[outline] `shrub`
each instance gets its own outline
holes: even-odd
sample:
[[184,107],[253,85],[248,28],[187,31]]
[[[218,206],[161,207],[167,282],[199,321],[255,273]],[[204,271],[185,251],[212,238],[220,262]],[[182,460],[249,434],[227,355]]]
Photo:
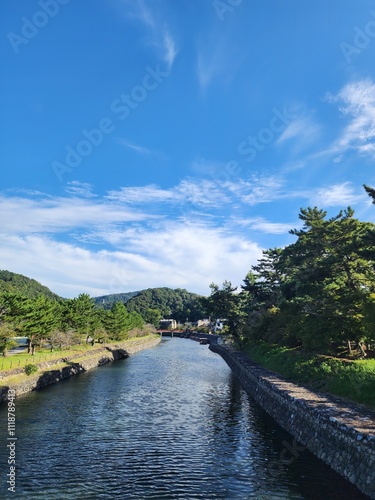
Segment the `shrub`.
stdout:
[[27,364],[24,369],[26,374],[28,375],[28,376],[37,371],[38,371],[38,366],[34,364]]

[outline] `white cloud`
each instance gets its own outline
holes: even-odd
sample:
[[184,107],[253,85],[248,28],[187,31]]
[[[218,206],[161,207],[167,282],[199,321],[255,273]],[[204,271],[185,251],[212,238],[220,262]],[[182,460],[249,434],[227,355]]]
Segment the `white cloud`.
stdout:
[[150,185],[134,187],[124,187],[119,190],[113,190],[108,193],[108,199],[117,201],[127,204],[143,204],[167,203],[180,207],[187,204],[204,207],[218,207],[230,201],[221,186],[213,181],[203,179],[198,181],[193,179],[184,179],[177,185],[168,189],[163,189],[156,185]]
[[163,157],[162,153],[159,152],[131,142],[125,139],[118,139],[118,142],[127,148],[128,148],[142,155],[152,156]]
[[[40,196],[36,199],[17,196],[0,198],[0,231],[1,235],[0,260],[2,268],[34,278],[48,286],[55,292],[63,296],[75,296],[83,292],[98,295],[160,286],[181,287],[204,294],[209,293],[209,284],[213,281],[220,283],[227,278],[239,285],[249,269],[261,255],[260,246],[239,233],[224,227],[220,228],[217,217],[208,210],[204,213],[195,209],[220,207],[224,196],[214,182],[186,179],[174,188],[165,189],[155,186],[127,188],[109,193],[108,198],[71,196],[63,197]],[[90,187],[73,181],[67,188],[84,196],[92,192]],[[157,214],[150,215],[133,206],[139,204],[144,205],[146,200]],[[161,206],[167,203],[170,208],[170,215]]]
[[286,190],[282,177],[254,175],[251,179],[218,184],[210,180],[183,179],[177,186],[166,189],[153,185],[123,188],[109,193],[107,197],[94,196],[90,186],[76,182],[70,183],[67,188],[80,195],[62,197],[42,196],[0,196],[0,230],[1,234],[0,259],[2,268],[37,279],[62,296],[75,296],[84,291],[92,296],[159,286],[180,287],[204,294],[209,293],[208,285],[213,281],[219,284],[228,279],[238,285],[261,256],[261,247],[247,235],[256,232],[277,235],[286,234],[295,224],[269,220],[261,216],[239,218],[236,214],[251,206],[265,202],[294,197],[310,199],[319,206],[343,206],[357,202],[369,203],[365,193],[357,195],[350,183],[337,184],[323,189],[297,192]]
[[253,230],[268,234],[286,234],[292,229],[296,227],[296,223],[288,223],[274,222],[268,221],[262,217],[255,217],[257,218],[241,219],[237,219],[232,220],[232,223],[245,227],[248,227]]
[[320,138],[321,134],[321,127],[310,117],[299,117],[291,122],[286,128],[277,141],[279,144],[283,143],[287,141],[294,140],[295,144],[294,148],[297,153],[308,147],[312,145]]
[[123,2],[127,5],[127,16],[130,18],[135,18],[141,21],[146,28],[148,33],[148,37],[145,42],[146,46],[151,47],[158,55],[166,65],[169,72],[173,65],[175,59],[178,53],[178,50],[176,42],[167,28],[165,21],[161,17],[160,13],[147,7],[143,0],[132,0]]
[[173,191],[171,190],[161,188],[156,185],[148,185],[144,186],[123,187],[119,190],[113,190],[108,193],[108,199],[118,201],[125,204],[143,204],[152,203],[169,202],[173,200]]
[[366,194],[356,194],[348,181],[344,183],[338,184],[319,189],[311,195],[311,203],[319,207],[338,207],[342,208],[346,206],[355,204],[359,202],[366,203]]
[[175,58],[178,52],[177,48],[176,43],[168,31],[163,32],[163,41],[161,45],[164,52],[164,59],[166,63],[169,70],[172,68]]
[[336,140],[332,146],[331,151],[340,153],[352,149],[375,159],[375,83],[370,79],[366,79],[351,83],[342,88],[336,96],[328,95],[327,100],[335,103],[339,103],[339,108],[343,115],[349,118],[349,122],[342,132],[340,137]]
[[262,203],[267,203],[286,196],[288,195],[283,191],[284,181],[281,176],[275,176],[271,175],[267,176],[253,175],[248,180],[240,179],[235,182],[229,182],[223,183],[223,186],[227,188],[238,199],[243,203],[253,206]]
[[[92,191],[92,185],[91,185],[87,183],[83,183],[78,181],[71,181],[66,184],[65,190],[67,193],[75,196],[87,198],[91,198],[96,196]],[[43,193],[38,193],[41,194]]]
[[40,199],[32,199],[17,197],[8,197],[0,196],[0,232],[8,231],[12,234],[16,232],[21,233],[38,233],[42,232],[55,233],[64,231],[83,226],[87,227],[110,223],[119,223],[141,221],[152,217],[151,216],[109,202],[105,203],[94,200],[75,197],[58,198],[44,197]]
[[81,248],[77,246],[59,242],[41,235],[17,236],[2,235],[2,244],[0,250],[0,259],[3,268],[29,276],[40,281],[62,296],[75,296],[83,292],[97,295],[142,289],[150,287],[167,286],[172,288],[181,287],[203,294],[209,294],[208,286],[213,281],[220,283],[229,278],[233,283],[240,284],[251,266],[260,258],[261,250],[258,245],[240,236],[230,235],[218,230],[178,224],[170,224],[161,231],[151,231],[144,228],[126,234],[120,249],[111,252],[102,250],[97,252]]

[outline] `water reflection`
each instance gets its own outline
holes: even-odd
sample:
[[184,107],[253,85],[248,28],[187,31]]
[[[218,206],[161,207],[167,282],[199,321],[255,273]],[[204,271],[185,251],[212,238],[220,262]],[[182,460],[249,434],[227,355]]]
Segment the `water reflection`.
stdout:
[[[282,430],[241,388],[237,380],[222,359],[203,346],[187,339],[167,339],[155,348],[84,374],[60,384],[17,399],[17,494],[8,498],[47,499],[89,499],[93,498],[166,499],[344,499],[366,498],[305,450],[289,464],[281,464],[280,457],[286,443],[293,444],[291,436]],[[2,440],[0,453],[3,464],[5,445]],[[1,422],[6,420],[3,407],[0,412]]]

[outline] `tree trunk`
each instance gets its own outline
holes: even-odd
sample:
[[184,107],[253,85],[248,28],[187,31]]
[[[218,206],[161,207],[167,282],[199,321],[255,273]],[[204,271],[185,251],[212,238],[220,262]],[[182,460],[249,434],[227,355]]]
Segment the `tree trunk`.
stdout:
[[349,340],[347,340],[348,352],[349,356],[352,356],[352,354],[351,341]]
[[363,348],[363,346],[361,342],[358,342],[358,346],[361,353],[362,358],[363,357],[366,357],[367,355]]

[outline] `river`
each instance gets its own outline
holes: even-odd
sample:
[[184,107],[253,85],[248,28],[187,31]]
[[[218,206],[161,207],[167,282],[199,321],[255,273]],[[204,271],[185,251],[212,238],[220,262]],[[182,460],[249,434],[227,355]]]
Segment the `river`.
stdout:
[[[51,500],[68,499],[211,499],[304,499],[339,500],[366,499],[355,488],[300,446],[269,417],[242,389],[237,379],[222,359],[207,348],[191,340],[174,338],[164,340],[156,347],[16,399],[16,493],[7,492],[6,475],[9,471],[6,435],[2,431],[0,452],[1,470],[0,498],[45,499]],[[6,430],[6,404],[0,407],[1,429]]]

